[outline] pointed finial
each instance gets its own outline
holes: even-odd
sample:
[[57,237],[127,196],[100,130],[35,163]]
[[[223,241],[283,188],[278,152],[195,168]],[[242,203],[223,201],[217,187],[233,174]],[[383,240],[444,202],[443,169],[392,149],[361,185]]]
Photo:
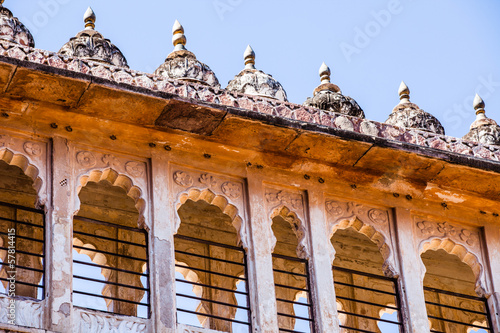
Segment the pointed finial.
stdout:
[[410,101],[410,91],[408,87],[403,80],[400,85],[398,93],[399,93],[400,100],[400,104],[407,103],[411,102]]
[[485,104],[481,97],[477,94],[476,95],[473,102],[474,109],[476,110],[476,115],[483,114],[485,114]]
[[321,79],[321,84],[330,83],[330,78],[331,72],[329,67],[323,62],[319,70],[319,74]]
[[0,0],[0,7],[3,6],[4,0]]
[[184,34],[184,29],[182,25],[180,24],[178,20],[176,20],[173,26],[172,33],[173,33],[172,42],[174,46],[174,51],[186,50],[185,46],[187,41],[186,37]]
[[85,29],[93,30],[95,27],[96,16],[94,12],[90,6],[89,6],[84,15]]
[[248,45],[244,53],[245,67],[245,69],[255,69],[255,53],[251,46],[249,45]]

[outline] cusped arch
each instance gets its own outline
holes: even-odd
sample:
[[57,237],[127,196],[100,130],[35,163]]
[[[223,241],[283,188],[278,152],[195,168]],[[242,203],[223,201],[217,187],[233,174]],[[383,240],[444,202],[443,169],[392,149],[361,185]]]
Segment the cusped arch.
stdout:
[[200,190],[200,189],[193,188],[179,195],[179,199],[176,205],[176,215],[177,217],[174,231],[176,234],[180,226],[181,220],[178,214],[178,210],[189,200],[196,202],[202,201],[219,208],[223,214],[227,215],[230,218],[232,226],[236,229],[238,237],[238,245],[241,245],[246,251],[248,248],[248,244],[245,235],[244,220],[240,217],[238,208],[229,201],[225,196],[216,194],[209,189]]
[[[436,251],[440,250],[444,250],[446,253],[457,256],[460,260],[471,268],[474,275],[476,279],[475,291],[478,295],[482,297],[486,295],[486,291],[482,283],[481,279],[483,271],[483,268],[477,256],[466,248],[465,246],[456,243],[452,240],[448,238],[432,238],[432,239],[421,242],[419,254],[420,256],[424,253],[430,250]],[[422,265],[425,266],[422,261]]]
[[[396,271],[391,263],[391,248],[387,242],[385,237],[382,233],[378,231],[372,226],[363,222],[363,221],[356,217],[351,218],[353,219],[346,219],[342,220],[337,223],[332,227],[329,239],[331,239],[338,230],[345,230],[349,228],[353,229],[357,232],[367,237],[371,241],[376,244],[384,260],[383,270],[386,276],[391,277],[397,277],[398,275]],[[333,254],[335,252],[332,244]],[[333,262],[334,256],[332,259],[332,264]]]
[[[39,168],[30,162],[29,158],[21,154],[17,154],[6,148],[0,150],[0,159],[8,164],[8,165],[15,166],[21,169],[25,175],[32,179],[33,183],[32,185],[37,194],[37,201],[41,201],[40,196],[41,198],[40,192],[42,188],[43,182],[39,175],[40,173]],[[37,205],[44,203],[37,202]]]
[[[307,231],[305,226],[302,220],[298,217],[296,213],[292,211],[286,206],[282,204],[282,206],[275,208],[270,215],[271,225],[274,218],[279,216],[289,223],[292,229],[298,240],[298,246],[296,251],[299,258],[304,259],[309,259],[309,252],[306,239]],[[272,240],[271,238],[271,252],[274,252],[274,248],[276,244],[277,240],[274,234],[271,229]]]
[[148,231],[148,228],[145,222],[146,201],[143,197],[143,192],[139,187],[135,185],[130,177],[119,173],[111,168],[108,168],[103,170],[99,169],[92,170],[87,174],[80,176],[79,181],[80,185],[77,187],[77,191],[75,199],[76,203],[75,215],[79,211],[81,202],[78,196],[82,188],[86,186],[90,182],[98,183],[102,181],[105,181],[114,186],[122,188],[130,198],[134,200],[136,208],[139,214],[138,226],[144,228]]

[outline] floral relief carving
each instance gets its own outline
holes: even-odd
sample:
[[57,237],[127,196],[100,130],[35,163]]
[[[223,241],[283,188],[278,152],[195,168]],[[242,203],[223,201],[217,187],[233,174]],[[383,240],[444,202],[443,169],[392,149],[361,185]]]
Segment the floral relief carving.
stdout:
[[145,174],[145,170],[146,168],[144,162],[130,161],[125,164],[125,168],[128,174],[129,173],[131,176],[136,177],[141,177]]
[[24,143],[23,147],[25,152],[30,155],[33,156],[38,156],[42,154],[42,147],[39,143],[28,141]]
[[240,197],[242,193],[242,189],[240,184],[235,183],[231,182],[226,182],[222,184],[221,189],[224,194],[231,198],[236,199]]
[[202,185],[203,184],[209,188],[213,188],[217,186],[218,181],[217,180],[214,176],[207,174],[203,174],[199,177],[199,181]]
[[174,182],[180,186],[184,187],[188,187],[192,186],[193,182],[193,178],[187,173],[183,171],[176,171],[173,176]]
[[76,158],[78,163],[82,166],[86,168],[89,168],[95,166],[96,162],[96,158],[95,158],[94,154],[88,151],[81,151],[77,153]]
[[117,168],[120,164],[119,160],[113,155],[111,154],[104,154],[101,160],[106,166],[113,167]]
[[302,210],[303,208],[302,196],[300,194],[296,194],[280,190],[267,189],[265,196],[268,203],[274,207],[280,205],[287,205],[296,210]]
[[366,217],[372,222],[376,224],[387,224],[389,220],[388,212],[384,210],[375,208],[371,208],[367,207],[362,204],[353,202],[344,202],[332,200],[328,200],[326,203],[326,209],[328,214],[337,219],[343,218],[347,219],[355,217],[361,218]]
[[126,319],[122,319],[115,316],[111,316],[98,313],[80,311],[80,319],[79,332],[92,333],[143,333],[147,331],[147,325],[143,322]]
[[422,235],[427,236],[434,236],[454,238],[463,242],[470,246],[475,246],[479,244],[479,237],[478,232],[456,226],[451,224],[447,222],[440,222],[420,221],[416,224]]
[[[16,324],[22,326],[36,328],[42,328],[42,303],[26,300],[15,300],[16,314]],[[9,297],[4,296],[0,298],[0,323],[9,323],[8,310],[8,306],[10,301]]]

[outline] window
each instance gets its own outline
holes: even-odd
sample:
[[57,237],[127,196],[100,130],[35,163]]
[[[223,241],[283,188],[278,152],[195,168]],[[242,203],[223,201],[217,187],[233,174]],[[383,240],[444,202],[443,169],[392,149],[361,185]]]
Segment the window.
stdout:
[[150,313],[149,304],[148,236],[145,230],[137,228],[138,214],[134,202],[121,187],[111,185],[108,181],[90,182],[79,192],[81,203],[79,214],[73,218],[73,247],[74,251],[73,264],[73,292],[74,305],[86,308],[124,315],[148,318]]
[[[342,332],[375,332],[390,333],[403,332],[400,303],[397,284],[397,280],[385,276],[383,271],[384,259],[378,246],[365,235],[351,227],[343,230],[337,230],[332,238],[332,243],[336,251],[336,255],[333,267],[333,272],[337,302],[342,305],[338,308],[339,316]],[[367,234],[375,235],[374,231]]]
[[298,229],[298,220],[294,214],[283,208],[280,214],[273,218],[272,223],[272,228],[277,241],[273,254],[273,263],[274,279],[277,305],[279,330],[283,332],[314,332],[313,311],[310,289],[310,282],[308,265],[308,261],[298,257],[297,252],[299,241],[291,225]]
[[187,200],[178,210],[181,223],[175,239],[175,255],[177,275],[176,283],[177,309],[177,319],[179,323],[211,329],[224,332],[241,333],[251,332],[251,323],[246,265],[246,255],[242,247],[238,246],[238,235],[230,217],[222,212],[220,208],[203,201],[197,201]]
[[486,299],[478,296],[475,290],[476,278],[470,266],[463,262],[455,255],[450,254],[440,248],[439,250],[429,250],[423,253],[421,257],[426,268],[426,274],[424,280],[424,291],[427,309],[428,317],[431,323],[431,332],[439,332],[443,333],[454,332],[493,332],[488,308]]
[[[43,299],[45,294],[44,279],[45,268],[44,264],[45,252],[45,221],[44,210],[34,209],[37,199],[37,194],[33,187],[33,182],[31,178],[25,175],[19,167],[10,165],[0,160],[0,282],[0,292],[12,296],[21,296],[39,300]],[[11,281],[15,275],[15,284]]]

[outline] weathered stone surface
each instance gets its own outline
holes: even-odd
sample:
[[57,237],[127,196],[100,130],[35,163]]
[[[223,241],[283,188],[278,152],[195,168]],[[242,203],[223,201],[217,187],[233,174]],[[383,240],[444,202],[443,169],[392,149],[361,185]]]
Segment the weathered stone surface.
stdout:
[[25,46],[34,47],[35,43],[33,37],[28,29],[20,22],[18,18],[13,16],[12,12],[1,4],[0,5],[0,39],[6,40],[12,42]]
[[304,103],[305,107],[306,106],[339,113],[347,115],[361,118],[365,118],[365,115],[363,111],[356,101],[350,97],[342,95],[340,92],[335,92],[328,90],[323,90],[319,92],[313,97],[307,99]]
[[445,134],[444,129],[439,120],[430,114],[420,109],[416,104],[410,103],[406,103],[404,104],[398,105],[390,115],[386,123],[395,126],[407,128],[412,128],[430,132],[438,134]]
[[175,51],[169,55],[163,64],[155,71],[155,75],[161,76],[170,79],[176,79],[210,86],[216,88],[220,88],[220,84],[215,74],[210,68],[209,66],[197,60],[195,55],[191,52],[186,50],[181,51]]
[[282,101],[287,101],[287,95],[281,84],[270,75],[263,72],[263,71],[255,69],[244,69],[232,80],[228,83],[227,90],[243,94],[258,96],[276,99]]

